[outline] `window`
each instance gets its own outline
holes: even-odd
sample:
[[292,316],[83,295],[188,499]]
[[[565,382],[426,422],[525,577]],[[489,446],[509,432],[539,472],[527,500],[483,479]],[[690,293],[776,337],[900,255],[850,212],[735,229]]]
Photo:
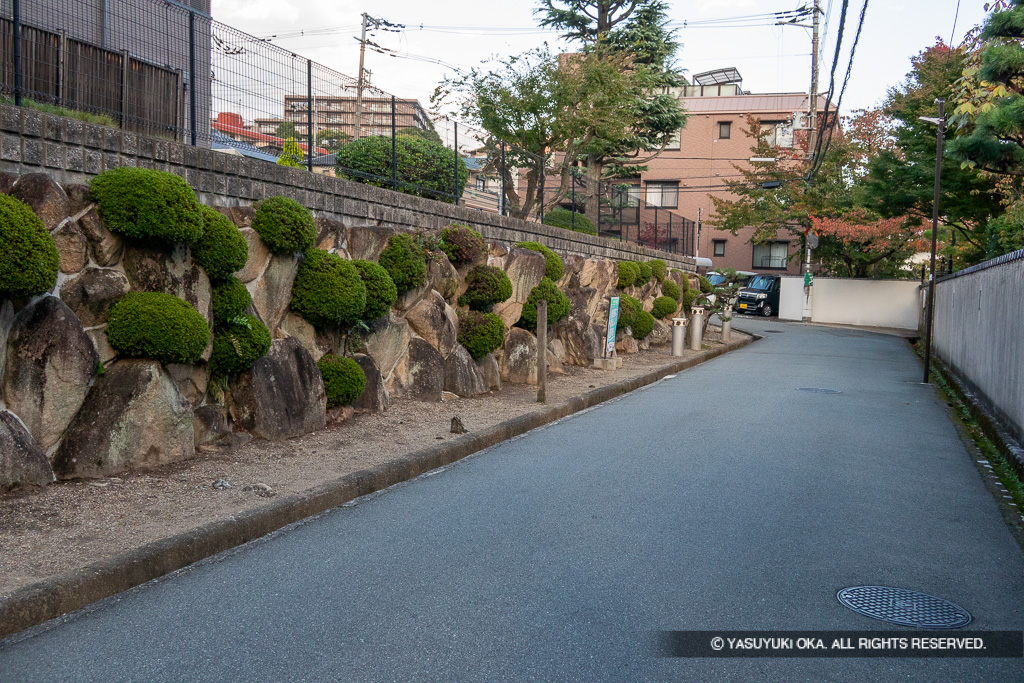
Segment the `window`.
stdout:
[[480,177],[476,177],[476,189],[482,191],[486,191],[487,187],[487,179]]
[[646,203],[649,207],[670,208],[678,208],[678,181],[672,182],[648,182],[646,188],[647,192],[646,197]]
[[731,139],[731,122],[719,122],[719,139]]
[[753,248],[753,267],[765,269],[785,269],[787,265],[788,249],[789,242],[782,241],[780,242],[769,242],[762,244],[756,244]]
[[616,208],[621,208],[626,207],[633,208],[639,206],[641,194],[641,188],[638,184],[633,186],[619,186],[617,195]]
[[718,257],[725,256],[725,250],[726,240],[722,239],[722,240],[715,239],[717,240],[713,240],[713,256]]
[[681,130],[677,130],[667,143],[666,148],[668,150],[680,150],[681,134]]

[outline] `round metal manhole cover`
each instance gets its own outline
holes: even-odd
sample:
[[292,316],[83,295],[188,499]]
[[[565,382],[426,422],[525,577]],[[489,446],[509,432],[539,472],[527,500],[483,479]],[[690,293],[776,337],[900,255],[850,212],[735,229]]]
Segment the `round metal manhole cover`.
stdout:
[[971,614],[959,606],[935,596],[898,588],[875,586],[860,586],[841,589],[836,596],[840,603],[852,610],[868,617],[899,625],[928,629],[953,629],[968,625],[972,620]]
[[798,388],[797,390],[805,392],[813,393],[830,394],[841,394],[842,392],[838,390],[823,388],[817,388],[805,387],[803,388]]

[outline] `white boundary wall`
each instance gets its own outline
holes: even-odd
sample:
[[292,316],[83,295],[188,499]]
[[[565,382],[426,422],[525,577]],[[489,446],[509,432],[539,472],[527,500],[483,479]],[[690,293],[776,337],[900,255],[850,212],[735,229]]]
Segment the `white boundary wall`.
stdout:
[[[811,322],[890,328],[910,331],[918,328],[921,305],[921,296],[919,284],[916,280],[863,280],[814,277],[811,295]],[[783,277],[780,299],[780,319],[801,320],[803,316],[803,302],[804,290],[802,277]]]
[[978,398],[1011,432],[1017,441],[1024,441],[1024,249],[937,280],[933,335],[934,352],[941,358]]

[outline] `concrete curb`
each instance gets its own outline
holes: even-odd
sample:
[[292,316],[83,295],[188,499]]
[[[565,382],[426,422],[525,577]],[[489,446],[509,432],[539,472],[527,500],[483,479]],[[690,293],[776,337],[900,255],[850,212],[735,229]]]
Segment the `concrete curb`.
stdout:
[[359,497],[390,487],[557,420],[625,394],[749,344],[761,337],[748,333],[746,337],[644,375],[593,390],[535,413],[518,417],[475,433],[470,433],[448,442],[409,453],[371,469],[358,471],[299,493],[281,496],[267,505],[160,540],[92,565],[25,586],[0,599],[0,639],[63,615],[268,534],[285,526],[333,508]]

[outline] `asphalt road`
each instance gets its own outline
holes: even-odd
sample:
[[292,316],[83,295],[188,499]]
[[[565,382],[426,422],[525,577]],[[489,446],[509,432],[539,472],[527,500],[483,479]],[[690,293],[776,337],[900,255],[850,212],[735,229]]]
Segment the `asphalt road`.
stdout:
[[[103,603],[33,637],[0,644],[0,681],[466,681],[839,680],[1004,681],[1024,679],[1024,661],[1001,659],[673,659],[658,657],[653,645],[656,630],[744,629],[913,631],[860,616],[837,603],[836,590],[853,585],[886,585],[921,591],[954,601],[974,614],[970,630],[1024,629],[1024,558],[933,389],[919,384],[920,368],[902,339],[864,332],[743,319],[737,327],[779,331],[750,346],[607,404],[515,439],[432,475],[399,486]],[[807,393],[799,388],[835,389],[839,394]]]

